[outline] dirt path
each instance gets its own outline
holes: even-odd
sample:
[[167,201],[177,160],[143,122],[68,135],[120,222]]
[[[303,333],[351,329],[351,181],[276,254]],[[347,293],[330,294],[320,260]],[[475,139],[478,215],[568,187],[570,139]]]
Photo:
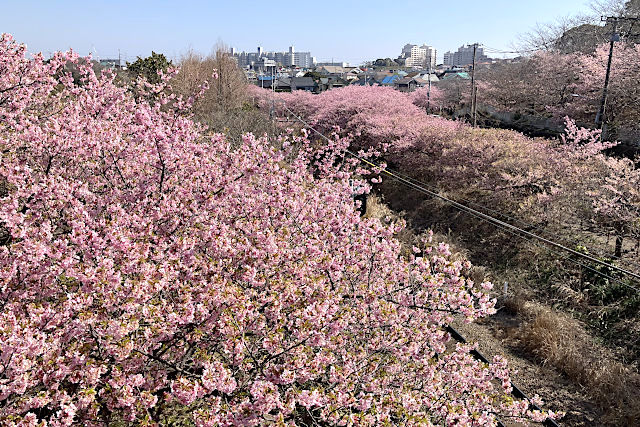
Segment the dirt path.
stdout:
[[544,400],[544,409],[566,412],[566,416],[557,423],[562,426],[586,426],[601,425],[602,412],[585,396],[585,390],[576,385],[552,368],[542,366],[510,344],[508,337],[509,329],[518,327],[519,321],[516,316],[510,315],[501,310],[495,316],[470,324],[466,324],[461,321],[457,321],[452,325],[469,341],[478,343],[480,352],[490,360],[495,355],[502,355],[508,359],[511,369],[519,371],[511,376],[513,383],[529,396],[537,394]]
[[[461,319],[452,324],[468,341],[478,343],[480,352],[490,361],[494,355],[506,356],[512,370],[518,371],[512,375],[513,383],[528,396],[539,395],[544,402],[543,409],[566,412],[566,416],[557,422],[560,426],[637,425],[640,418],[640,403],[636,397],[640,385],[626,379],[636,375],[633,366],[620,363],[624,358],[620,359],[589,333],[585,325],[568,314],[552,309],[553,302],[546,294],[537,292],[536,283],[521,282],[521,272],[516,269],[507,270],[509,277],[505,276],[505,272],[495,273],[480,260],[475,260],[471,278],[475,281],[499,278],[510,281],[512,287],[508,297],[496,306],[500,309],[496,315],[466,325]],[[383,222],[390,218],[401,219],[404,215],[392,210],[376,196],[369,196],[366,216],[379,218]],[[434,239],[450,244],[452,251],[464,258],[473,259],[465,243],[449,234],[435,234]],[[416,242],[416,236],[426,229],[415,224],[411,227],[406,228],[397,237],[403,245],[409,247]],[[603,400],[612,404],[602,404]],[[589,384],[591,388],[580,385]],[[538,353],[538,358],[532,353]]]

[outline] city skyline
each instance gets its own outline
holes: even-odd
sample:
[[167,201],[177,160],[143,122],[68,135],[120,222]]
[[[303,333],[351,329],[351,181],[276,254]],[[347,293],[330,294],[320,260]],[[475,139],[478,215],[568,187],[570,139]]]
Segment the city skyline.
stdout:
[[[285,51],[292,45],[302,51],[309,51],[319,62],[344,61],[354,65],[379,58],[397,58],[406,43],[434,46],[438,51],[437,62],[442,62],[444,52],[453,51],[465,44],[479,42],[499,50],[511,50],[516,37],[539,23],[550,22],[558,18],[587,11],[586,0],[523,2],[519,3],[503,0],[494,0],[482,2],[460,1],[453,8],[434,2],[404,1],[389,7],[386,2],[372,1],[360,10],[344,8],[344,3],[332,0],[323,4],[322,8],[305,3],[293,4],[296,13],[293,17],[281,11],[263,7],[263,3],[250,1],[241,9],[230,4],[212,4],[202,1],[141,1],[131,4],[120,1],[87,3],[71,0],[51,2],[25,0],[2,5],[6,12],[0,18],[0,31],[13,34],[19,41],[27,44],[29,51],[46,53],[71,47],[83,55],[90,53],[102,58],[117,57],[119,51],[123,59],[130,61],[139,56],[148,56],[153,49],[175,60],[190,50],[208,55],[219,41],[240,51],[253,52],[259,45],[269,51]],[[322,10],[332,12],[323,18]]]

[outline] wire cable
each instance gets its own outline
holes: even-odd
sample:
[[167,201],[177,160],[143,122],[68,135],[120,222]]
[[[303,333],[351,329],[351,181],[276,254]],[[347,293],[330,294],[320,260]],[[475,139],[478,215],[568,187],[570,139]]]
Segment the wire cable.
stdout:
[[[383,168],[351,151],[348,148],[345,152],[362,162],[374,168],[404,184],[422,193],[446,202],[460,210],[473,215],[505,230],[509,230],[516,236],[542,242],[548,245],[589,261],[593,263],[601,265],[638,280],[640,280],[640,275],[580,252],[574,250],[556,242],[546,238],[527,231],[453,200],[402,177],[387,168]],[[308,123],[285,105],[284,108],[295,118],[323,139],[329,142],[333,142],[329,138]],[[606,277],[635,290],[640,292],[640,289],[626,284],[613,277],[608,276]],[[583,264],[578,264],[599,274],[604,274]],[[574,259],[572,262],[577,263]]]
[[[556,239],[549,238],[549,240],[557,241],[557,234],[547,231],[540,227],[504,213],[487,207],[483,205],[464,198],[458,200],[486,211],[484,213],[489,212],[502,217],[519,224],[528,229],[527,231],[535,231],[549,237],[556,237]],[[395,174],[405,179],[413,182],[430,190],[436,194],[438,190],[424,183],[402,174],[401,172],[394,171]],[[566,237],[561,237],[562,241],[573,245],[586,247],[582,242]],[[639,264],[627,260],[627,264],[640,268]],[[607,255],[603,254],[599,251],[595,251],[591,250],[601,257],[607,257]],[[283,104],[286,109],[286,104],[281,100],[272,100],[272,102],[277,102]],[[562,230],[568,230],[568,226],[564,226],[560,224]],[[311,125],[303,121],[309,128],[313,128]],[[296,117],[298,121],[302,120],[301,117]],[[288,111],[295,115],[291,110],[287,108]],[[313,132],[318,132],[315,128]]]

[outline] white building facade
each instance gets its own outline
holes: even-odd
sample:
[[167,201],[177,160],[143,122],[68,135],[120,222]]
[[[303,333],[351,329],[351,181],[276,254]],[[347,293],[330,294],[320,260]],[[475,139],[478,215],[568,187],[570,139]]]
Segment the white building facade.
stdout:
[[260,68],[274,64],[290,67],[310,68],[313,67],[313,59],[310,52],[296,52],[294,47],[290,46],[288,52],[265,52],[262,47],[258,47],[256,52],[237,52],[233,47],[229,52],[236,58],[240,67],[248,69],[254,68]]
[[[463,45],[455,52],[446,52],[444,55],[444,64],[446,65],[459,67],[460,66],[467,66],[473,64],[473,57],[474,45]],[[477,45],[476,52],[476,62],[483,62],[491,59],[485,55],[482,45]]]
[[406,67],[414,67],[435,68],[436,64],[436,56],[437,52],[436,49],[431,46],[425,44],[421,46],[411,44],[407,44],[403,47],[400,58],[403,59]]

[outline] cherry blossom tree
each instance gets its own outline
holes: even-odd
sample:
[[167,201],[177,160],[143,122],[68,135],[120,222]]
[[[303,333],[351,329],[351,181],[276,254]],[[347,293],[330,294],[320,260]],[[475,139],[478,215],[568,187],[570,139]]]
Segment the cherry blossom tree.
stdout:
[[[478,82],[484,86],[478,93],[478,103],[498,110],[541,117],[553,117],[560,121],[566,115],[584,125],[593,123],[601,101],[609,50],[609,43],[598,46],[592,53],[575,53],[565,54],[554,51],[538,52],[530,57],[520,59],[511,63],[500,63],[478,71]],[[638,133],[639,118],[637,105],[640,101],[640,86],[636,77],[640,71],[640,45],[622,42],[616,43],[612,63],[605,120],[610,130],[609,135],[615,138],[615,131],[624,130]]]
[[411,98],[413,103],[429,112],[441,110],[444,106],[444,92],[433,84],[431,88],[423,87],[411,93]]
[[[578,126],[574,120],[564,116],[564,134],[557,140],[530,138],[516,132],[493,129],[474,129],[459,122],[430,116],[415,104],[415,95],[407,95],[388,88],[370,87],[350,87],[313,95],[306,93],[275,94],[256,88],[254,94],[262,105],[272,105],[286,115],[289,108],[327,134],[334,132],[349,140],[352,148],[377,150],[380,162],[387,162],[402,173],[461,200],[469,200],[518,218],[549,232],[568,234],[566,223],[580,223],[591,232],[606,235],[606,229],[593,228],[596,223],[614,231],[618,237],[619,248],[623,237],[635,234],[637,220],[635,205],[623,207],[620,203],[629,203],[615,193],[613,182],[620,182],[620,189],[627,188],[623,175],[631,175],[632,170],[625,161],[605,157],[602,153],[617,144],[601,140],[601,132]],[[577,87],[568,74],[565,83],[557,82],[557,94],[544,98],[542,85],[529,94],[533,98],[540,96],[545,102],[537,103],[548,115],[556,115],[568,109],[578,109],[576,98],[565,95],[575,92],[587,93],[586,89]],[[547,64],[553,63],[551,54],[546,53],[535,60]],[[624,214],[615,216],[611,203]]]
[[[470,320],[494,312],[494,303],[485,292],[492,284],[468,280],[469,263],[453,258],[447,246],[425,238],[416,256],[404,257],[395,236],[402,224],[383,225],[377,219],[363,219],[355,212],[350,189],[356,164],[341,160],[349,140],[338,138],[318,152],[305,135],[291,131],[272,141],[247,134],[235,150],[222,134],[212,134],[191,119],[190,109],[197,98],[169,95],[172,70],[156,84],[138,82],[139,97],[114,84],[114,75],[108,71],[96,76],[87,61],[59,52],[51,61],[25,57],[25,48],[6,34],[0,37],[0,171],[3,184],[0,224],[6,233],[0,247],[0,423],[8,425],[92,425],[138,423],[148,425],[188,422],[201,426],[262,425],[496,425],[496,415],[541,420],[547,415],[528,411],[528,402],[509,398],[511,386],[505,360],[497,356],[488,366],[471,358],[468,346],[447,347],[449,336],[442,328],[458,313]],[[81,77],[77,83],[61,69],[67,61],[76,63]]]
[[606,159],[605,163],[609,173],[604,178],[603,184],[592,190],[594,214],[597,222],[604,227],[613,231],[616,237],[615,243],[614,256],[619,259],[622,255],[624,237],[631,236],[638,237],[640,230],[640,170],[634,162],[628,159]]

